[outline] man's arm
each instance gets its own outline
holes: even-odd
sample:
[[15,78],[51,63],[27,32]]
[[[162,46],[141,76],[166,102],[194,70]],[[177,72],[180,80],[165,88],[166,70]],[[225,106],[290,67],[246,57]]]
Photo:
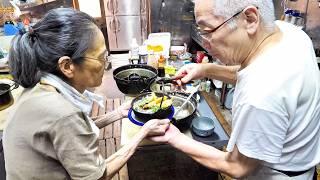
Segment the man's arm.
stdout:
[[240,66],[229,66],[214,64],[210,63],[208,64],[203,64],[203,69],[205,73],[205,77],[209,78],[210,79],[214,79],[222,81],[229,84],[236,84],[237,80],[237,71],[239,70]]
[[197,79],[201,79],[207,77],[207,78],[219,80],[230,84],[236,84],[237,78],[236,74],[240,67],[241,66],[228,66],[215,64],[211,63],[206,63],[208,64],[189,64],[181,68],[177,73],[175,77],[183,83],[187,83],[191,80]]
[[180,151],[185,153],[198,162],[203,165],[215,171],[222,172],[234,178],[241,178],[249,174],[259,166],[259,161],[245,156],[241,154],[236,146],[232,152],[224,152],[212,147],[194,140],[188,137],[183,134],[181,134],[171,142],[168,143]]
[[232,152],[224,152],[217,149],[211,146],[201,143],[190,138],[183,134],[174,126],[170,125],[164,136],[151,137],[150,139],[156,142],[162,142],[167,143],[186,154],[201,164],[215,171],[222,172],[232,177],[236,178],[240,178],[246,176],[256,169],[260,163],[260,161],[255,159],[250,158],[245,156],[239,152],[236,146]]

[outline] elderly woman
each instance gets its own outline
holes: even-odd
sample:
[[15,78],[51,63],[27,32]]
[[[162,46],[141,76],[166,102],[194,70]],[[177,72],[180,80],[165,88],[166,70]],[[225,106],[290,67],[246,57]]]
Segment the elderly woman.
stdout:
[[195,141],[182,134],[174,126],[170,126],[165,135],[153,138],[153,140],[160,142],[167,142],[174,147],[186,153],[200,163],[213,170],[225,173],[233,177],[258,180],[312,180],[315,172],[315,167],[320,161],[320,76],[312,43],[310,39],[304,32],[293,25],[282,21],[274,21],[274,9],[272,0],[195,0],[195,17],[200,28],[203,41],[209,52],[224,64],[234,66],[224,66],[213,64],[192,65],[182,68],[178,74],[184,77],[180,80],[184,83],[192,79],[208,77],[225,81],[236,84],[233,100],[232,115],[232,132],[225,152]]
[[[98,138],[99,130],[89,116],[93,101],[99,101],[98,97],[85,89],[95,87],[101,84],[104,71],[106,54],[107,52],[103,35],[90,16],[84,13],[70,9],[61,8],[49,11],[29,32],[22,32],[14,38],[9,55],[10,66],[14,80],[26,88],[17,102],[8,120],[8,124],[4,132],[3,142],[7,175],[8,180],[15,179],[89,179],[110,178],[122,167],[135,151],[140,141],[150,134],[163,134],[168,126],[168,120],[152,120],[145,124],[140,131],[134,138],[132,142],[124,146],[108,159],[104,159],[98,152]],[[127,112],[126,107],[122,107],[108,116],[113,119],[100,118],[99,123],[101,128],[110,122],[123,117]]]

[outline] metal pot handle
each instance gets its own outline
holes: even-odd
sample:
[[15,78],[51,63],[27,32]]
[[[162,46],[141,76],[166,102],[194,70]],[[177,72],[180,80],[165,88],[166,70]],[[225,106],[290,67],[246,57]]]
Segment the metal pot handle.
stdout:
[[19,86],[19,84],[15,82],[13,82],[15,83],[11,85],[9,89],[9,91],[11,91],[18,88]]
[[[10,85],[10,86],[7,90],[3,91],[2,91],[0,95],[2,95],[8,92],[10,92],[15,89],[19,87],[19,84],[15,82],[13,83],[15,84]],[[9,84],[8,83],[8,85],[9,85]]]
[[[155,80],[155,79],[151,80],[150,80],[147,86],[147,87],[140,91],[140,94],[146,92],[147,92],[147,91],[150,86]],[[143,78],[143,82],[146,83],[144,79]]]

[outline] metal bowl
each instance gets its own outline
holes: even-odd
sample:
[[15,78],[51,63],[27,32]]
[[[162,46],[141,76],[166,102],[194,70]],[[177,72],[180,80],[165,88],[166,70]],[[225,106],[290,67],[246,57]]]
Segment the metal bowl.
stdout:
[[191,128],[192,130],[196,135],[204,137],[209,136],[212,134],[213,134],[214,130],[215,127],[214,122],[211,118],[205,117],[197,117],[199,118],[195,118],[192,122]]

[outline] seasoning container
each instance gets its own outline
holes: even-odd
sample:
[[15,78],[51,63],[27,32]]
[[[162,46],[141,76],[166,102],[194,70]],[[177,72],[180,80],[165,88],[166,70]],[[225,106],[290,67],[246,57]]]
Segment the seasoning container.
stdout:
[[165,77],[165,69],[164,69],[166,62],[165,57],[164,59],[163,55],[160,55],[160,57],[158,61],[158,76],[161,77]]
[[206,81],[205,80],[201,80],[200,84],[199,91],[205,91],[206,89]]
[[158,62],[156,56],[152,53],[154,52],[149,52],[148,55],[147,65],[148,65],[156,69],[158,69]]
[[210,92],[211,88],[211,81],[208,79],[206,82],[205,90],[208,94]]
[[147,64],[148,58],[148,54],[147,47],[145,46],[140,46],[139,49],[139,58],[140,64]]

